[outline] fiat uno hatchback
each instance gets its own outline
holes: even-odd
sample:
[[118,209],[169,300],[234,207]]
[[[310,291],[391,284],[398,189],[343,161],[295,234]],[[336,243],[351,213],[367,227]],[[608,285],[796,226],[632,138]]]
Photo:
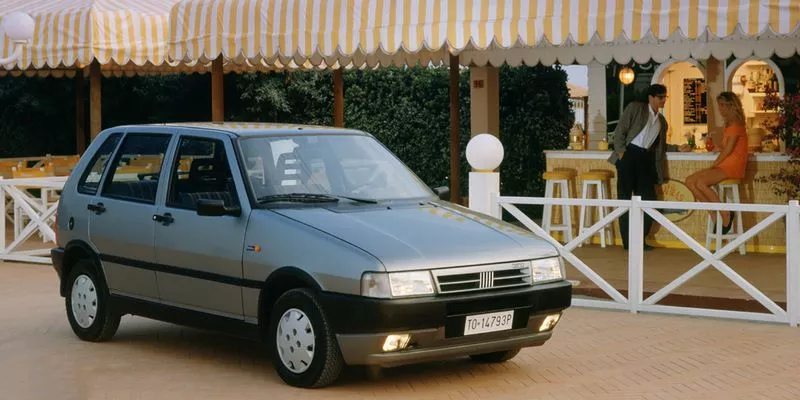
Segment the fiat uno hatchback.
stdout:
[[288,384],[300,387],[323,387],[335,381],[345,365],[367,365],[371,369],[462,356],[483,362],[501,362],[514,357],[521,348],[545,344],[571,298],[571,284],[564,280],[563,263],[554,246],[522,229],[439,199],[447,190],[431,190],[374,137],[361,131],[322,127],[257,124],[195,124],[125,126],[104,130],[93,142],[64,185],[57,215],[57,248],[52,250],[53,266],[58,273],[68,321],[79,339],[104,342],[115,334],[122,315],[130,314],[264,340],[278,375]]

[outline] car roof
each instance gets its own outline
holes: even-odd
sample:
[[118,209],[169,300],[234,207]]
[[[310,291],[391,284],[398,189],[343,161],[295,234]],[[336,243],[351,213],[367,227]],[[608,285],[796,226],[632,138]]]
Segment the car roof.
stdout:
[[170,123],[127,126],[130,128],[136,126],[165,126],[182,128],[203,129],[227,132],[240,137],[271,136],[283,136],[317,134],[347,134],[370,135],[367,133],[359,130],[317,125],[291,124],[254,122],[184,122],[180,123]]

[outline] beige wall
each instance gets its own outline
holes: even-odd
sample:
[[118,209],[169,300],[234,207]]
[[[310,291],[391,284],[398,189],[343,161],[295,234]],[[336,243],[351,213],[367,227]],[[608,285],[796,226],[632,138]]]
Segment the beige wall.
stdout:
[[499,91],[500,87],[499,78],[499,69],[494,67],[470,67],[471,125],[471,136],[483,133],[489,133],[499,137],[500,133],[499,128],[500,124],[499,111]]

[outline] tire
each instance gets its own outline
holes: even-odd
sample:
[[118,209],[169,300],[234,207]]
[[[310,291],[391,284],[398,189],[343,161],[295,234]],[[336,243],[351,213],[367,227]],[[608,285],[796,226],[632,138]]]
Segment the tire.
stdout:
[[[267,338],[269,345],[272,362],[279,376],[289,385],[304,388],[318,388],[330,385],[337,380],[344,367],[344,362],[338,344],[313,290],[303,288],[289,290],[281,295],[273,306],[270,316],[270,325]],[[304,353],[298,352],[302,348]]]
[[78,262],[72,269],[68,276],[67,291],[65,298],[66,313],[73,332],[83,341],[100,342],[110,340],[116,332],[122,316],[112,310],[108,288],[105,282],[97,272],[97,268],[91,260],[84,259]]
[[473,361],[485,363],[498,363],[507,361],[515,357],[519,353],[521,349],[518,348],[510,350],[471,355],[469,356]]

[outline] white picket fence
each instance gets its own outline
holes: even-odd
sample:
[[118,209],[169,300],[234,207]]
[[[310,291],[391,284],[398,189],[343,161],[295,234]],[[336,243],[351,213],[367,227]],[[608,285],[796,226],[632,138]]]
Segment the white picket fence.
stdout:
[[[51,226],[55,218],[58,202],[54,199],[55,193],[62,189],[67,177],[46,177],[42,178],[34,178],[0,179],[0,209],[4,213],[0,230],[0,261],[19,261],[48,264],[52,261],[49,256],[56,239],[55,232]],[[26,250],[20,249],[26,241],[40,238],[39,243],[35,248]],[[7,244],[7,235],[9,223],[13,227],[11,243]],[[39,190],[40,196],[34,196],[30,190]],[[48,242],[53,245],[47,246]]]
[[[505,209],[526,227],[558,248],[564,259],[610,296],[611,300],[596,300],[576,298],[572,301],[576,306],[628,310],[634,313],[641,311],[786,323],[796,327],[800,321],[800,247],[800,206],[796,199],[785,205],[762,205],[750,204],[643,201],[637,195],[630,200],[608,200],[494,196],[496,204]],[[782,308],[766,295],[726,264],[723,258],[770,225],[784,217],[786,221],[786,309]],[[702,261],[646,299],[643,298],[643,273],[644,269],[643,244],[643,218],[645,213],[702,257]],[[716,269],[751,296],[767,309],[769,313],[746,312],[701,308],[681,307],[655,304],[684,283],[710,266]],[[628,298],[622,294],[573,253],[574,249],[605,226],[613,222],[626,212],[629,213]],[[711,210],[768,213],[769,215],[738,237],[712,253],[662,214],[658,209]],[[604,206],[614,210],[569,242],[563,245],[548,234],[516,206],[522,204],[533,205]]]

